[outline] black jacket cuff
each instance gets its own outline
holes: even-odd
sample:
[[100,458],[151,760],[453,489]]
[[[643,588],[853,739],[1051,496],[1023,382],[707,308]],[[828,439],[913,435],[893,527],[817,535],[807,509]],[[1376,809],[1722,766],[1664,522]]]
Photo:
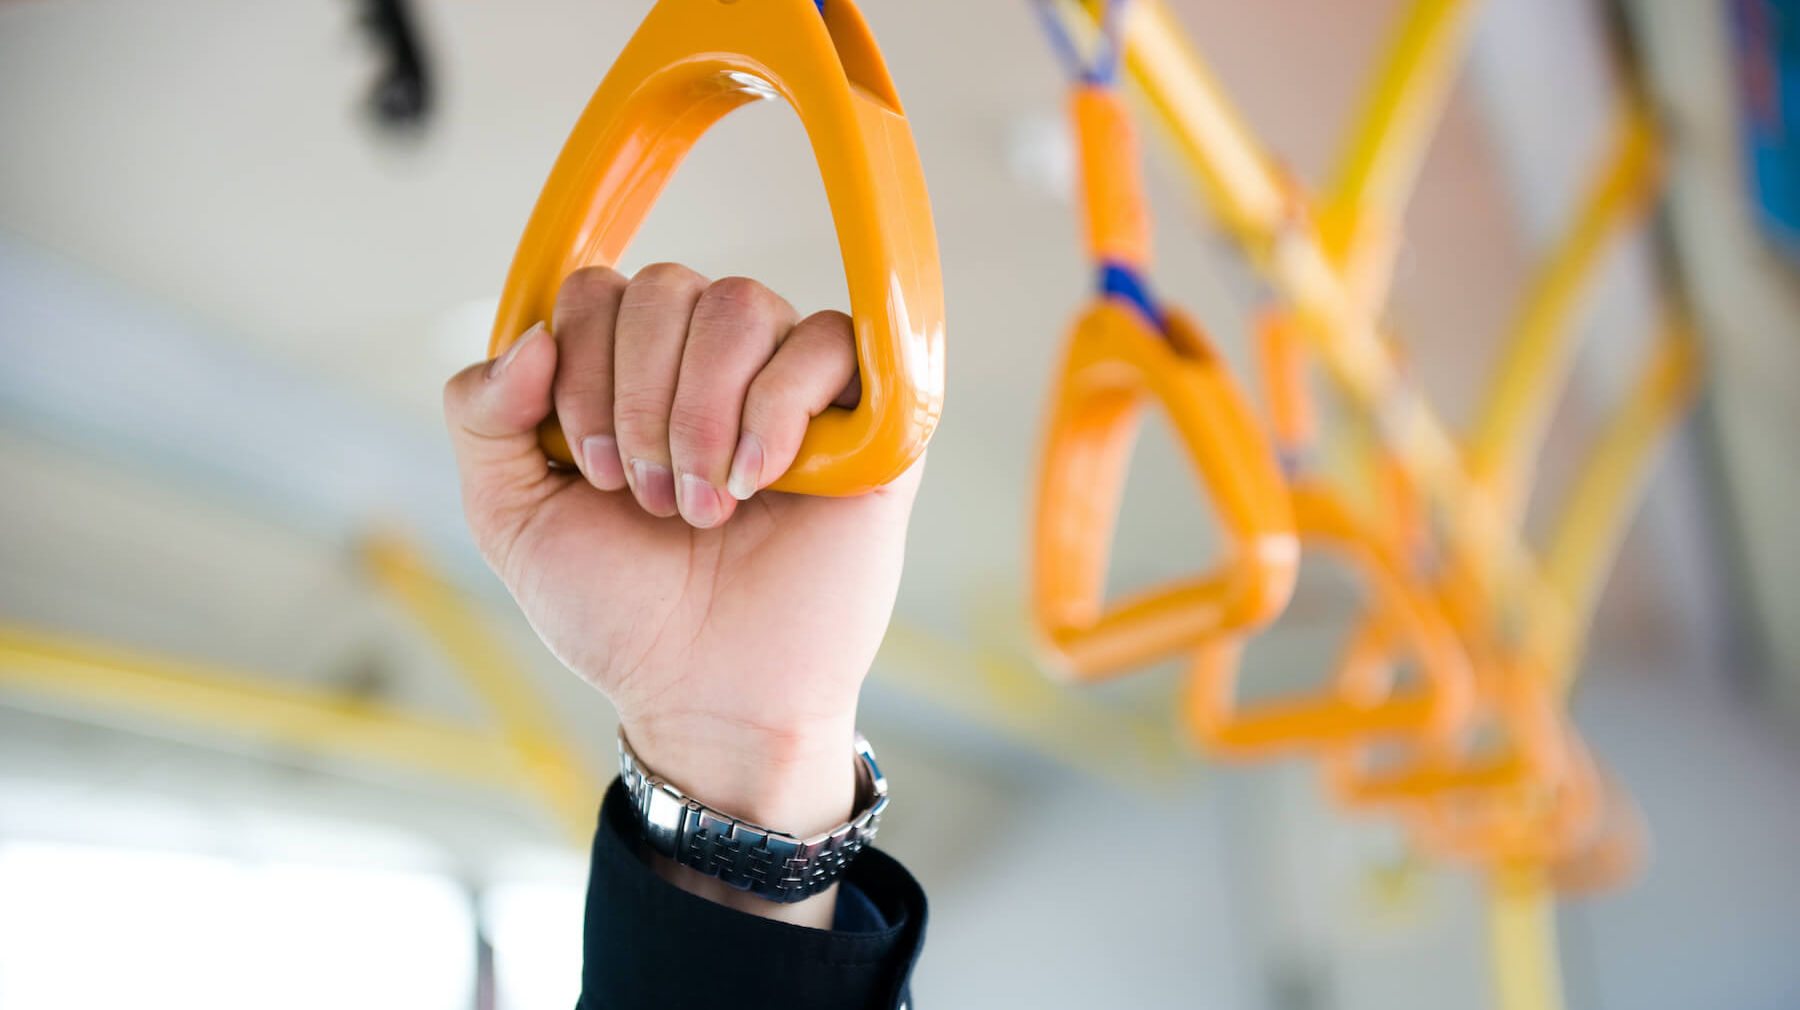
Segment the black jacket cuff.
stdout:
[[655,874],[642,857],[641,835],[624,785],[616,779],[605,795],[593,848],[586,908],[581,1008],[587,1010],[732,1006],[735,1010],[894,1010],[906,1000],[908,981],[922,943],[927,911],[923,889],[899,863],[877,849],[865,849],[844,873],[837,930],[819,930],[766,919],[720,905],[675,887]]

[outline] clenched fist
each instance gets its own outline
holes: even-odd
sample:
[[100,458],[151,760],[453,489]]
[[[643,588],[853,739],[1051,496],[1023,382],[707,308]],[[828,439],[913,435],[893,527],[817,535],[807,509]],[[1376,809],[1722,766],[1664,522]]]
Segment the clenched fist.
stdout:
[[[762,491],[792,464],[809,420],[830,405],[854,405],[860,390],[850,319],[833,311],[800,318],[788,303],[758,283],[738,277],[712,281],[679,265],[657,264],[629,279],[604,267],[581,270],[563,282],[548,329],[538,324],[499,358],[463,369],[445,387],[446,413],[459,464],[466,515],[480,549],[556,657],[611,698],[633,746],[649,766],[702,802],[774,829],[805,835],[846,820],[854,799],[852,742],[858,693],[891,615],[919,466],[888,486],[857,498],[818,498]],[[789,906],[768,905],[669,863],[659,869],[685,888],[771,916],[828,926],[832,892]],[[579,462],[579,473],[552,467],[539,447],[536,429],[554,411]]]

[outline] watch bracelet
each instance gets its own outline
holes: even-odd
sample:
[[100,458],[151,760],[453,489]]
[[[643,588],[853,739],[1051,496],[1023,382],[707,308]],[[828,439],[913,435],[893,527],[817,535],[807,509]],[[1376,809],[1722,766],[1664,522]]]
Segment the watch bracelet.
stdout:
[[833,885],[854,858],[874,840],[888,802],[887,787],[866,738],[856,735],[857,813],[840,826],[804,839],[739,819],[692,799],[645,767],[621,732],[618,739],[621,776],[648,846],[655,852],[731,886],[776,903],[792,903],[817,894]]

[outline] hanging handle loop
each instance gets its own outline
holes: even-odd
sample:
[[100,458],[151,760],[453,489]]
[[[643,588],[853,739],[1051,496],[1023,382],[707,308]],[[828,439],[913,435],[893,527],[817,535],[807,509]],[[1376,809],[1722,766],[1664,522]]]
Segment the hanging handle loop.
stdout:
[[[944,381],[944,313],[938,253],[926,187],[907,121],[870,29],[850,0],[817,5],[811,0],[659,0],[605,77],[571,133],[528,222],[505,286],[488,353],[497,357],[534,322],[549,320],[562,279],[586,265],[614,265],[692,146],[722,115],[757,98],[780,97],[794,108],[810,140],[835,222],[848,290],[862,384],[861,400],[854,409],[829,408],[812,421],[792,468],[770,486],[776,490],[835,496],[860,494],[900,476],[922,452],[941,412]],[[546,453],[563,463],[573,460],[559,424],[552,417],[539,432]]]

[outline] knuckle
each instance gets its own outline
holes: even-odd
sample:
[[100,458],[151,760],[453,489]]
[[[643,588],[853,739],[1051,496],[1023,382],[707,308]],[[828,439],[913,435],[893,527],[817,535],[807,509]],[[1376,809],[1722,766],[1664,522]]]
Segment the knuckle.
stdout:
[[565,314],[584,315],[616,304],[626,286],[626,278],[610,267],[588,266],[577,270],[566,277],[558,291],[557,306]]
[[666,405],[653,396],[640,393],[636,394],[619,394],[616,399],[614,409],[615,421],[622,433],[652,434],[663,430],[668,422],[668,413]]
[[814,314],[801,322],[789,339],[799,360],[809,372],[838,371],[856,359],[855,341],[849,317],[841,313],[822,313]]
[[446,418],[453,420],[462,416],[468,411],[481,381],[490,366],[489,362],[483,361],[469,365],[451,376],[446,382],[442,391],[442,406]]
[[685,265],[669,262],[658,262],[643,267],[631,279],[626,286],[627,292],[638,291],[649,293],[668,291],[691,292],[705,287],[705,278]]
[[746,395],[744,414],[746,427],[764,428],[780,417],[783,412],[793,409],[799,394],[794,377],[777,370],[764,370],[752,383]]
[[809,333],[815,334],[817,340],[847,344],[854,344],[854,324],[851,316],[839,310],[821,310],[808,316],[800,325]]
[[589,402],[610,399],[614,384],[614,370],[610,355],[604,354],[570,355],[553,379],[554,394],[559,403],[563,401],[576,401]]
[[741,277],[728,277],[710,284],[696,302],[692,324],[694,332],[731,333],[744,330],[770,330],[781,324],[788,314],[786,303],[770,289],[756,281]]
[[699,307],[713,313],[734,315],[745,314],[759,317],[772,317],[778,312],[781,301],[769,288],[749,278],[735,276],[723,278],[710,284],[702,295]]
[[559,403],[565,400],[572,402],[591,402],[609,398],[612,392],[611,369],[598,365],[590,367],[570,370],[566,373],[559,373],[556,377],[554,387],[555,395]]
[[459,412],[461,405],[466,397],[464,389],[466,384],[464,380],[467,368],[451,376],[444,384],[441,395],[441,400],[443,411],[446,417],[454,417]]
[[670,438],[672,442],[701,453],[715,453],[730,449],[735,444],[735,425],[717,413],[678,405],[669,418]]

